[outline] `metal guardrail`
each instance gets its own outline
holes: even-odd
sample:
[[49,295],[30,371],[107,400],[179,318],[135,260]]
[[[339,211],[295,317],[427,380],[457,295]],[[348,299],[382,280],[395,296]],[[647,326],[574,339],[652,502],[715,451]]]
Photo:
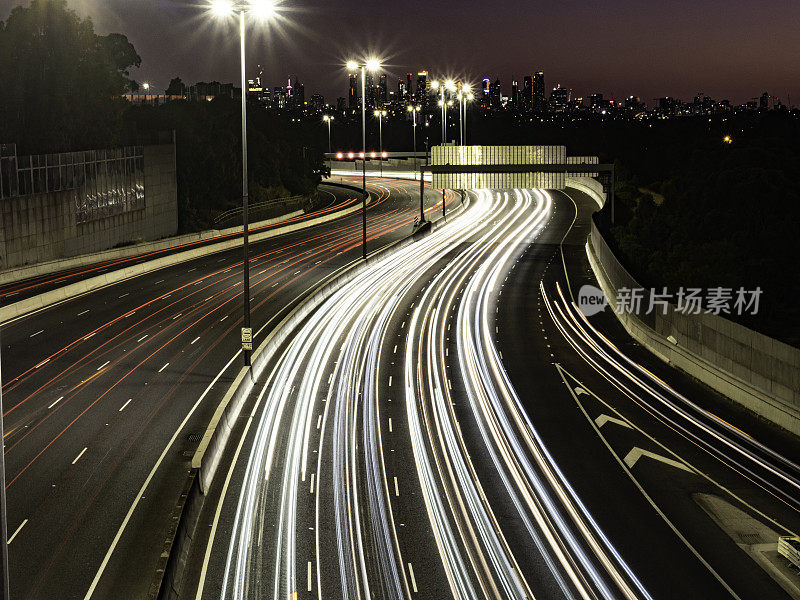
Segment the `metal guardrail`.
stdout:
[[[281,215],[303,207],[307,204],[313,203],[318,194],[314,193],[310,196],[299,195],[275,199],[248,205],[248,216],[251,223]],[[223,212],[216,216],[212,221],[213,226],[216,230],[242,225],[242,207],[237,207]]]

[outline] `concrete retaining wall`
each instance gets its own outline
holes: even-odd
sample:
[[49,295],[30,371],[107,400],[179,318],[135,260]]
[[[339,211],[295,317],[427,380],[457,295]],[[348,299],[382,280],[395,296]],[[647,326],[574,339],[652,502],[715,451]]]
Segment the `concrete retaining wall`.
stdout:
[[[106,273],[55,289],[0,308],[0,324],[1,324],[33,311],[43,308],[124,280],[193,259],[240,246],[242,242],[237,238],[223,240],[217,243],[169,255]],[[348,208],[318,217],[290,224],[251,235],[249,239],[252,243],[331,221],[361,210],[361,205],[359,204]],[[223,234],[241,230],[241,228],[233,228],[219,232]],[[350,186],[341,186],[358,191]]]
[[[716,315],[708,314],[689,315],[677,312],[672,304],[663,315],[660,310],[647,315],[618,314],[619,319],[630,335],[662,359],[685,371],[743,406],[786,429],[800,436],[800,350]],[[620,288],[643,288],[620,263],[599,231],[593,217],[587,251],[593,270],[612,308],[616,306],[616,291]],[[649,301],[646,292],[642,305],[647,306]]]
[[5,198],[0,211],[0,270],[8,268],[101,251],[122,244],[137,240],[154,240],[175,234],[178,225],[176,173],[174,144],[144,146],[144,205],[140,208],[80,223],[77,217],[78,207],[77,189]]

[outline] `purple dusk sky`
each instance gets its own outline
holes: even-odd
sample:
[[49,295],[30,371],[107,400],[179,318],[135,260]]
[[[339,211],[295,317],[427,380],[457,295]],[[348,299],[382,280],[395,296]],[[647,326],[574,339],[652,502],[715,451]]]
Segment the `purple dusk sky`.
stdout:
[[[269,86],[280,85],[291,73],[305,83],[307,96],[319,90],[329,102],[346,95],[346,74],[341,65],[349,57],[371,50],[385,58],[392,87],[403,73],[426,69],[434,76],[461,76],[477,83],[484,77],[500,78],[507,94],[512,80],[543,69],[548,89],[559,83],[584,96],[596,91],[618,98],[636,94],[651,105],[653,98],[669,95],[687,100],[699,92],[739,104],[766,91],[786,102],[800,103],[800,60],[796,51],[800,32],[800,1],[788,0],[511,0],[505,2],[468,0],[413,0],[390,2],[371,0],[285,0],[279,24],[251,30],[248,63],[264,65]],[[125,32],[142,57],[142,67],[133,74],[138,81],[152,81],[155,89],[163,89],[176,74],[188,83],[204,80],[238,81],[238,44],[236,26],[211,23],[203,13],[204,0],[67,0],[80,14],[93,16],[98,32]],[[0,0],[0,18],[5,19],[13,6],[23,0]]]

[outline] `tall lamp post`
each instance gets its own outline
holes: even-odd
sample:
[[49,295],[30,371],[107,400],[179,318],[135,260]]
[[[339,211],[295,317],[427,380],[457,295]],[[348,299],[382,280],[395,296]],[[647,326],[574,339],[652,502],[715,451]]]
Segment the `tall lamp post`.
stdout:
[[458,93],[457,97],[459,101],[460,140],[460,146],[461,144],[463,147],[466,136],[466,119],[467,103],[474,98],[469,85],[465,83]]
[[247,99],[246,54],[245,36],[246,32],[246,18],[248,14],[259,20],[267,20],[275,14],[275,4],[270,0],[250,0],[246,1],[218,0],[212,0],[210,4],[210,10],[217,18],[228,19],[238,12],[240,31],[241,102],[242,140],[242,203],[243,225],[243,295],[244,299],[242,337],[242,342],[245,366],[251,366],[252,334],[250,309],[249,240],[248,205],[249,195],[248,185],[247,142]]
[[432,89],[436,90],[440,90],[440,99],[438,103],[442,110],[441,118],[442,120],[442,144],[447,143],[447,107],[452,106],[452,102],[448,102],[446,98],[446,91],[454,92],[457,89],[455,84],[452,80],[448,80],[443,83],[434,80],[431,84]]
[[[332,123],[335,117],[331,115],[323,115],[323,121],[327,123],[328,128],[329,156],[332,154],[332,148],[331,127]],[[332,160],[333,159],[329,158],[329,167],[332,166]]]
[[379,123],[379,141],[380,163],[380,174],[382,178],[383,148],[382,139],[382,118],[388,115],[386,110],[375,110],[374,115],[378,117]]
[[355,61],[348,61],[347,68],[353,72],[360,68],[361,88],[362,130],[362,157],[363,161],[362,172],[362,190],[363,194],[362,205],[362,216],[363,232],[362,255],[365,260],[367,257],[367,231],[366,208],[367,197],[366,184],[366,105],[365,83],[366,70],[377,71],[380,67],[380,62],[376,59],[371,59],[362,64]]
[[422,108],[419,106],[410,105],[406,108],[411,115],[412,121],[413,150],[414,156],[414,168],[415,174],[417,169],[417,160],[416,153],[417,149],[416,138],[417,114]]

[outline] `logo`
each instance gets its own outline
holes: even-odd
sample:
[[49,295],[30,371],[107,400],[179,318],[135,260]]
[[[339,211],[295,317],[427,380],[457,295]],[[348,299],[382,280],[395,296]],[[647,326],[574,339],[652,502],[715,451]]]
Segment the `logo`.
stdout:
[[608,304],[605,295],[601,289],[591,285],[585,285],[580,288],[578,296],[578,309],[587,317],[589,317],[603,311]]

